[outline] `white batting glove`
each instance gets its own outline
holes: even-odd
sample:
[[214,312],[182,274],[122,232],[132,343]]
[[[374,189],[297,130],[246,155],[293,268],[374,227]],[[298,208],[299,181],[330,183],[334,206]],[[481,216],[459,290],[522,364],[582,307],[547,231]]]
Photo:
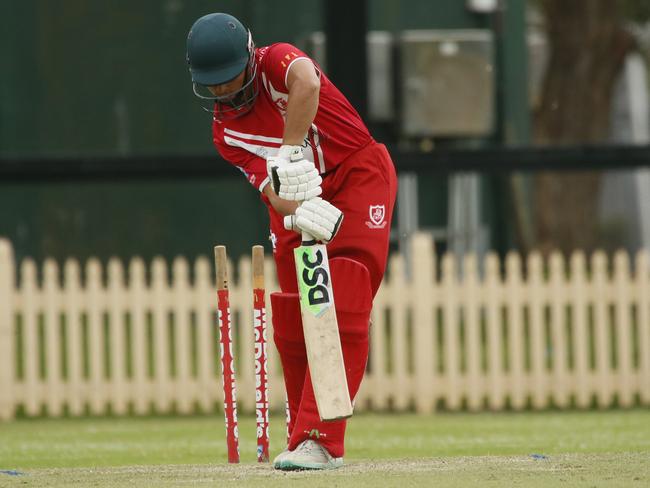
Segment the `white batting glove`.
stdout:
[[293,201],[303,201],[311,199],[321,194],[321,187],[322,179],[312,162],[305,160],[278,167],[275,171],[279,184],[276,192],[280,198]]
[[284,221],[284,225],[287,230],[301,231],[309,234],[317,240],[321,241],[327,244],[334,238],[339,229],[344,216],[342,212],[332,204],[321,198],[317,197],[303,202],[297,209],[294,215],[285,216]]
[[281,145],[276,156],[271,156],[266,159],[268,176],[271,182],[273,188],[277,195],[279,189],[279,182],[276,171],[280,167],[288,165],[291,161],[296,162],[304,159],[302,148],[301,146]]
[[275,192],[282,199],[294,201],[304,201],[320,195],[322,179],[312,162],[305,160],[303,154],[301,146],[282,145],[277,156],[267,158],[267,171]]

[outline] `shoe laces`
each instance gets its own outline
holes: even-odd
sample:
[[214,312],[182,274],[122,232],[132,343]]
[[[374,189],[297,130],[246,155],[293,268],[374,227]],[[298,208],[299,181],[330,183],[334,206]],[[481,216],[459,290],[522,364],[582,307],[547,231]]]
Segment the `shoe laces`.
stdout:
[[331,457],[327,451],[318,443],[312,440],[306,440],[297,447],[296,451],[311,456],[316,455],[322,458],[324,462],[328,462]]

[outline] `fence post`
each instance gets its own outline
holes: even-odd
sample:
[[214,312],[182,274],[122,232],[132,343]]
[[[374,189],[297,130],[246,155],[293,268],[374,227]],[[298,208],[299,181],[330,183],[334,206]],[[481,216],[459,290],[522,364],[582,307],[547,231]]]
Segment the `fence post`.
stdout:
[[500,262],[498,256],[492,252],[487,255],[485,261],[485,278],[484,282],[486,299],[487,357],[488,380],[487,385],[490,410],[501,410],[505,403],[505,395],[506,385],[503,349],[502,314],[504,295],[500,269]]
[[532,406],[537,409],[541,409],[547,406],[548,393],[547,371],[545,365],[547,347],[544,328],[545,314],[545,305],[547,301],[547,294],[548,286],[544,278],[544,264],[541,254],[536,251],[530,254],[527,261],[528,269],[528,291],[527,302],[529,314],[529,330],[530,360],[531,370],[530,375]]
[[14,417],[14,370],[13,347],[13,330],[12,326],[13,308],[12,296],[14,291],[14,270],[13,251],[9,241],[0,238],[0,420],[8,420]]
[[[567,318],[566,309],[571,305],[569,281],[566,275],[566,267],[565,260],[560,252],[556,251],[550,255],[549,297],[551,312],[551,335],[552,375],[550,380],[552,384],[552,397],[555,404],[561,408],[569,406],[571,393],[577,391],[571,387],[571,378],[576,374],[569,369],[568,355],[569,357],[568,329],[570,322]],[[574,333],[573,337],[575,343],[575,324],[572,325]],[[571,353],[575,355],[575,347]]]
[[507,312],[507,325],[508,329],[507,336],[507,348],[509,376],[509,394],[512,408],[519,410],[526,407],[526,400],[529,389],[525,379],[524,338],[524,310],[523,301],[528,288],[523,279],[521,256],[511,250],[506,257],[506,288],[507,298],[506,302]]
[[478,257],[473,252],[464,256],[463,267],[464,274],[463,283],[465,290],[462,308],[464,314],[465,352],[465,381],[463,387],[463,393],[467,399],[469,409],[476,412],[482,408],[485,381],[481,366],[481,306]]
[[602,251],[596,251],[593,255],[591,261],[593,292],[594,334],[596,393],[599,408],[609,407],[613,399],[613,384],[611,372],[610,340],[608,328],[608,318],[611,293],[610,279],[608,269],[609,265],[607,255]]
[[613,278],[614,290],[613,296],[616,316],[615,323],[615,330],[617,349],[617,368],[612,373],[614,377],[613,386],[618,397],[620,406],[630,408],[634,402],[634,391],[635,387],[633,383],[634,355],[632,349],[633,340],[632,319],[631,313],[633,300],[632,299],[633,290],[631,285],[630,262],[628,252],[619,250],[614,257],[614,274]]
[[588,292],[592,289],[587,280],[587,272],[586,257],[583,251],[575,251],[572,255],[570,261],[570,280],[573,333],[573,346],[575,378],[571,385],[575,393],[577,407],[582,408],[589,408],[593,386],[592,375],[589,364],[589,352],[588,320]]
[[636,295],[638,315],[639,372],[640,376],[639,387],[641,403],[646,406],[650,405],[650,256],[647,251],[640,251],[636,257],[636,278],[637,295]]
[[441,265],[440,295],[443,301],[441,306],[443,322],[442,321],[443,364],[445,387],[444,396],[446,409],[457,410],[462,407],[462,384],[461,357],[462,351],[460,341],[460,305],[463,301],[464,295],[462,285],[458,279],[458,271],[456,265],[457,257],[447,252],[443,257]]
[[172,393],[170,385],[171,379],[171,365],[169,353],[169,331],[168,327],[169,299],[169,290],[167,264],[163,258],[159,256],[152,261],[152,278],[151,282],[152,300],[152,313],[154,338],[153,345],[155,353],[154,358],[154,392],[156,414],[169,413],[172,405]]
[[429,413],[433,411],[436,385],[437,379],[434,370],[435,359],[434,342],[434,321],[433,300],[432,296],[435,292],[434,271],[434,255],[432,237],[426,234],[415,234],[411,240],[412,252],[412,259],[414,303],[413,312],[414,323],[415,357],[416,392],[415,404],[417,413]]
[[172,297],[175,316],[174,324],[175,331],[174,335],[175,341],[174,345],[176,361],[176,386],[174,394],[178,412],[182,414],[188,414],[192,412],[195,396],[193,389],[193,379],[191,373],[191,360],[190,356],[191,348],[190,298],[189,265],[186,259],[178,256],[173,262],[173,293]]
[[57,263],[49,257],[43,264],[43,282],[42,286],[43,298],[43,313],[45,361],[44,402],[47,407],[47,415],[53,417],[60,417],[63,413],[65,387],[61,365],[62,358],[60,328],[60,302],[59,269]]

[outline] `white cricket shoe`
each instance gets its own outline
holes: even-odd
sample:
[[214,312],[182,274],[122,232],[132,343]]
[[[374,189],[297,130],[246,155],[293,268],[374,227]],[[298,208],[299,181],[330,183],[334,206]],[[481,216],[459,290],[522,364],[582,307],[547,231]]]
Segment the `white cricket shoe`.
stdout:
[[286,456],[291,452],[288,448],[287,448],[276,456],[274,459],[273,463],[273,467],[276,469],[281,469],[281,464]]
[[334,469],[343,466],[343,457],[336,458],[332,457],[327,450],[314,440],[304,440],[294,451],[290,451],[285,455],[281,454],[282,457],[277,466],[274,460],[274,468],[282,470],[317,470]]

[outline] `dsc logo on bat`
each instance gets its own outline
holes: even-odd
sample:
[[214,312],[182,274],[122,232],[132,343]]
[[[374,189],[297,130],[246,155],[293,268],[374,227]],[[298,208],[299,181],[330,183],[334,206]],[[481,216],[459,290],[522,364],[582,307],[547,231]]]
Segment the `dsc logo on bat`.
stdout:
[[298,268],[300,295],[301,302],[308,307],[310,312],[315,316],[319,316],[332,305],[332,294],[329,265],[324,252],[319,246],[309,246],[300,248],[296,250],[296,261]]

